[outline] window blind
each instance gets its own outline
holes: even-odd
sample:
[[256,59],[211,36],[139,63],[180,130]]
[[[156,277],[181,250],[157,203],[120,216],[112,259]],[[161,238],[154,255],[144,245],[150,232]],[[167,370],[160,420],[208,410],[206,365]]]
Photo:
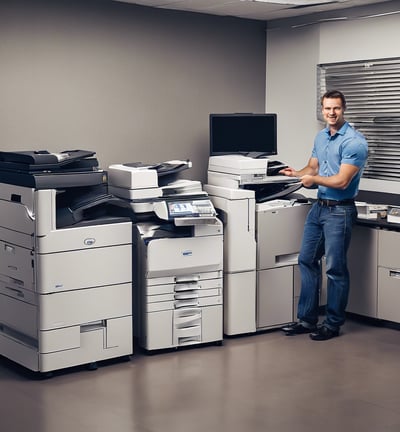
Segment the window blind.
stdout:
[[347,105],[345,116],[348,121],[366,137],[369,147],[369,154],[363,177],[366,178],[395,181],[400,182],[400,58],[391,58],[349,62],[322,64],[317,65],[317,118],[323,121],[320,106],[320,98],[326,91],[336,89],[342,91],[346,97]]

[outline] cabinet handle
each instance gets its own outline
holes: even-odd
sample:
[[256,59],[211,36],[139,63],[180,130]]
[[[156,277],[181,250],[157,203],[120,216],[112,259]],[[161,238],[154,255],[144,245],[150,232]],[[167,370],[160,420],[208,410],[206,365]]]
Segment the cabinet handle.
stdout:
[[396,278],[400,278],[400,271],[398,271],[390,270],[389,272],[389,276],[392,277]]

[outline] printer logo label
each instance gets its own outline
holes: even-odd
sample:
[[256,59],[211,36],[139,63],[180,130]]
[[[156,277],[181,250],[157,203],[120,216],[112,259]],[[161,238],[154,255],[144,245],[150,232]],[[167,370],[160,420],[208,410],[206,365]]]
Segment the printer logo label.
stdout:
[[87,246],[91,246],[95,244],[96,240],[95,238],[88,238],[84,239],[84,244]]
[[192,251],[190,250],[184,250],[182,253],[183,256],[192,256]]

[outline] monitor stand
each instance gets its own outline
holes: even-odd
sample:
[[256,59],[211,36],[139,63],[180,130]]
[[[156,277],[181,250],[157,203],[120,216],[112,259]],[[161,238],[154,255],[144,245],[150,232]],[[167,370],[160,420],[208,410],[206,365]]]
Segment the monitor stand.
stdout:
[[245,155],[248,157],[256,159],[259,158],[266,158],[267,156],[265,152],[249,152]]

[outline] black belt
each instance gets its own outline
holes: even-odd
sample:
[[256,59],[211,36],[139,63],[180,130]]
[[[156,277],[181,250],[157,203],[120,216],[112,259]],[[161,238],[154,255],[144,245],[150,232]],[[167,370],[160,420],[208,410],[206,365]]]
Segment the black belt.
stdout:
[[319,198],[318,201],[317,201],[320,206],[328,206],[326,207],[341,205],[349,205],[354,204],[354,199],[337,200],[323,199]]

